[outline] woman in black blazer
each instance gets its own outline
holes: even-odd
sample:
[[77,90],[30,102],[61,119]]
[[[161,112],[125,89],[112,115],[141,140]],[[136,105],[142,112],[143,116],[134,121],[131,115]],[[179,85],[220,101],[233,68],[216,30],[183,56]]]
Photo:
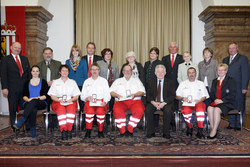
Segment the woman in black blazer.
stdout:
[[30,130],[31,136],[32,138],[36,138],[36,118],[37,110],[41,110],[46,108],[47,106],[47,101],[46,103],[48,89],[48,85],[46,81],[40,78],[39,77],[40,69],[37,65],[33,65],[31,69],[31,73],[32,77],[29,81],[25,83],[24,87],[23,98],[24,102],[23,104],[24,108],[24,112],[16,124],[12,125],[15,129],[19,129],[26,120],[28,119],[30,126]]
[[208,137],[209,139],[213,139],[215,138],[217,134],[217,130],[221,119],[221,115],[224,116],[231,110],[235,108],[236,87],[236,83],[234,79],[226,75],[228,70],[228,66],[225,64],[222,63],[218,64],[217,69],[218,78],[214,79],[212,83],[211,91],[210,92],[210,97],[212,102],[208,108],[207,110],[210,123],[211,127],[211,131],[209,136]]

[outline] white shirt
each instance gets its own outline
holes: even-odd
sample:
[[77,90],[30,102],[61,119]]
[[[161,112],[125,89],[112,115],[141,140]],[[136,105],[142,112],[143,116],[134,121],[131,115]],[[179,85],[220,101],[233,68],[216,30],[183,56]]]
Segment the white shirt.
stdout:
[[188,80],[184,80],[186,81],[181,82],[176,91],[176,96],[185,97],[189,97],[187,96],[192,95],[192,99],[195,100],[199,100],[203,97],[209,98],[209,95],[205,86],[203,82],[198,80],[193,81],[195,82],[191,82]]
[[85,101],[85,98],[93,95],[94,94],[95,94],[97,95],[97,99],[104,99],[104,102],[108,103],[109,102],[111,98],[109,90],[109,86],[107,80],[105,78],[98,76],[99,77],[95,80],[91,77],[86,80],[85,81],[82,88],[81,96],[81,100]]
[[177,76],[178,83],[182,83],[181,82],[186,80],[188,79],[187,72],[188,68],[193,67],[196,69],[196,79],[198,79],[199,74],[199,70],[197,64],[194,63],[190,61],[191,62],[186,63],[188,62],[186,62],[179,64],[178,69],[178,78]]
[[177,56],[177,53],[173,54],[170,53],[170,63],[172,60],[172,54],[174,57],[174,63]]
[[68,78],[65,83],[61,78],[54,80],[48,92],[48,95],[52,95],[58,97],[63,97],[61,96],[65,95],[67,96],[67,100],[69,100],[71,97],[80,95],[81,93],[75,81],[73,80]]
[[93,64],[94,55],[87,55],[87,63],[89,66],[89,59],[91,56],[91,64]]
[[[131,76],[129,80],[126,80],[125,77],[116,79],[110,88],[110,92],[114,92],[124,97],[127,97],[126,90],[130,90],[131,94],[134,94],[140,91],[141,92],[145,93],[146,92],[144,87],[141,81],[137,78],[135,78]],[[142,98],[140,97],[136,97],[132,100],[139,100]],[[116,100],[118,100],[117,97]]]

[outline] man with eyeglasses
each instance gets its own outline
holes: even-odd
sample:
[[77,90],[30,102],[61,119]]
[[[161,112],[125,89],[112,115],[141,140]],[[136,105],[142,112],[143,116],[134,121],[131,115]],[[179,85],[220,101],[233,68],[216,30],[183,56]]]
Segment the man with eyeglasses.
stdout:
[[[123,77],[116,80],[114,82],[110,88],[110,93],[113,98],[114,96],[116,101],[113,108],[113,113],[117,126],[119,129],[120,133],[120,137],[124,137],[127,134],[128,137],[133,137],[133,131],[134,129],[137,125],[142,117],[144,113],[145,108],[143,102],[142,104],[141,98],[145,93],[145,89],[141,81],[137,78],[131,77],[132,75],[132,69],[130,65],[125,65],[122,72],[123,72],[124,76]],[[126,133],[126,111],[129,110],[132,114],[130,117],[128,124],[127,131]]]
[[109,86],[107,80],[104,78],[99,76],[100,72],[100,68],[98,64],[97,63],[93,63],[90,67],[91,77],[86,80],[85,81],[82,88],[81,98],[85,103],[84,109],[86,116],[85,115],[86,127],[86,131],[85,138],[90,138],[91,136],[92,125],[93,123],[95,113],[96,115],[98,126],[98,137],[100,138],[104,138],[103,129],[104,122],[105,116],[105,112],[108,108],[107,102],[108,103],[109,102],[111,97],[109,91]]

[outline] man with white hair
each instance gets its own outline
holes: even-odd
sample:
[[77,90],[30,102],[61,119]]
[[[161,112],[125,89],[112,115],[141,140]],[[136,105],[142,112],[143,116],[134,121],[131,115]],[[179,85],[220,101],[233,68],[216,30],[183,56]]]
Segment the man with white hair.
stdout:
[[157,78],[154,79],[150,81],[148,85],[147,96],[147,104],[145,112],[146,118],[147,133],[146,137],[148,138],[155,137],[154,116],[154,112],[158,110],[162,110],[163,112],[163,137],[167,139],[171,139],[170,132],[170,124],[172,116],[174,100],[176,95],[175,94],[175,89],[173,89],[174,85],[173,81],[166,78],[165,77],[166,73],[166,69],[164,65],[157,65],[155,68],[155,74]]

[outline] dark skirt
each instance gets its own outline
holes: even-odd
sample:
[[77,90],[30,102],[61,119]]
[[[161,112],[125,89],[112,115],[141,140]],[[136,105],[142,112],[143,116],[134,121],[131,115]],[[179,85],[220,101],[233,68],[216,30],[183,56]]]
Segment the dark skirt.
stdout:
[[222,113],[221,115],[224,116],[226,116],[230,110],[231,110],[235,109],[231,107],[231,104],[226,103],[222,103],[220,104],[219,104],[215,106],[209,105],[212,107],[217,107],[221,109]]

